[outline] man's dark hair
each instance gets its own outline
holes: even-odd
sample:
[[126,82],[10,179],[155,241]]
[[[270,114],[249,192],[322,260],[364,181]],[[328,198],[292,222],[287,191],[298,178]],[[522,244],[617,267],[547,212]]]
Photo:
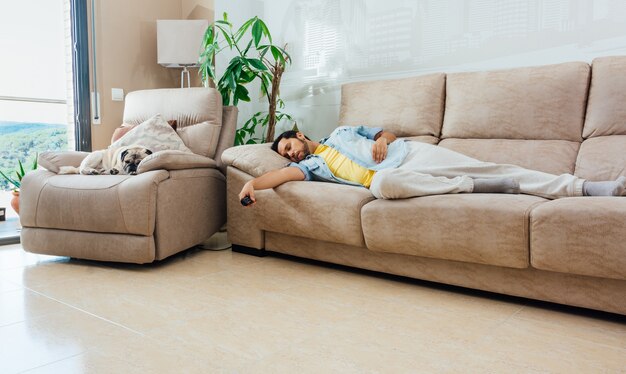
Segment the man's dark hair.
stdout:
[[[278,146],[279,142],[283,139],[287,139],[294,138],[296,137],[298,132],[293,130],[288,130],[279,135],[274,141],[271,147],[272,150],[278,153]],[[305,136],[306,140],[311,140],[306,136]]]

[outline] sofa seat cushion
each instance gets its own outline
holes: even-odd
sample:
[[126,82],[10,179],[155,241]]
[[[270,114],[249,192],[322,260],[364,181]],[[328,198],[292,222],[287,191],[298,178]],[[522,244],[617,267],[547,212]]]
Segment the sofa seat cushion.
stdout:
[[48,228],[95,232],[143,235],[148,236],[152,235],[154,228],[157,188],[158,183],[168,178],[169,172],[162,170],[148,172],[134,176],[124,175],[106,175],[96,176],[74,175],[57,175],[47,171],[39,171],[28,174],[24,179],[21,194],[21,222],[24,227]]
[[532,266],[538,269],[567,273],[626,280],[626,198],[606,197],[587,197],[583,198],[568,198],[551,201],[534,209],[531,214],[531,236],[530,249]]
[[357,246],[364,246],[361,221],[361,207],[375,198],[366,188],[331,183],[303,181],[301,182],[288,182],[274,189],[256,191],[255,195],[257,199],[256,205],[252,208],[257,215],[256,220],[257,227],[262,230]]
[[529,265],[529,253],[528,242],[529,238],[528,223],[529,211],[548,200],[528,195],[472,194],[430,196],[401,200],[378,200],[365,205],[362,212],[363,230],[367,248],[373,251],[426,257],[526,269]]

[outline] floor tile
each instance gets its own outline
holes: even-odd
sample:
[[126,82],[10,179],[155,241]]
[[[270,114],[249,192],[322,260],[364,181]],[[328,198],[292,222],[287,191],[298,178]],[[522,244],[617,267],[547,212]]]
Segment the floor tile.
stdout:
[[18,290],[23,289],[23,287],[15,283],[10,282],[2,279],[0,279],[0,293]]
[[21,244],[16,244],[14,245],[8,245],[0,246],[0,271],[38,264],[59,261],[65,261],[68,259],[64,257],[42,255],[34,254],[23,251]]
[[0,370],[1,373],[15,373],[51,363],[83,353],[86,349],[72,340],[55,334],[50,334],[46,331],[42,331],[33,325],[33,321],[28,320],[23,322],[0,327]]
[[0,271],[0,279],[32,289],[36,289],[46,286],[51,286],[65,282],[72,282],[76,283],[83,280],[100,276],[102,277],[106,269],[96,264],[91,264],[73,260],[66,258],[56,258],[56,261],[51,261],[33,264],[26,262],[25,266],[16,267]]
[[106,374],[115,373],[136,374],[145,373],[146,371],[130,363],[117,358],[105,355],[94,350],[91,350],[80,354],[29,370],[22,372],[25,374],[82,374],[86,373],[95,374]]
[[491,358],[514,363],[520,365],[527,365],[537,370],[545,370],[555,373],[598,373],[602,372],[617,373],[626,371],[626,350],[612,347],[576,337],[574,333],[569,332],[557,333],[551,328],[547,328],[542,324],[531,321],[514,318],[502,324],[494,331],[476,344],[472,349],[484,355],[488,354]]
[[28,290],[22,289],[16,290],[0,293],[0,326],[3,326],[43,316],[49,314],[58,313],[68,308],[60,303],[49,298]]
[[171,322],[199,316],[218,301],[208,295],[186,292],[184,288],[170,287],[143,280],[133,279],[125,280],[113,274],[102,274],[96,277],[84,279],[80,282],[69,281],[48,286],[37,287],[37,291],[47,295],[54,299],[90,313],[140,332],[144,332],[160,326],[166,321]]
[[552,310],[545,307],[535,307],[527,306],[515,315],[511,322],[521,325],[531,325],[535,327],[539,327],[544,331],[570,338],[577,338],[609,346],[626,350],[626,317],[609,319],[569,312],[568,311]]

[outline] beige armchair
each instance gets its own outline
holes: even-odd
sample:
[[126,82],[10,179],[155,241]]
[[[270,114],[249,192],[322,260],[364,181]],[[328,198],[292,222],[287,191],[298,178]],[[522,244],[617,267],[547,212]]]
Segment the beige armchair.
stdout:
[[[29,252],[96,260],[138,263],[147,263],[162,259],[203,242],[222,227],[226,220],[226,189],[225,168],[221,162],[221,152],[233,144],[236,126],[237,109],[233,107],[223,107],[218,90],[204,88],[138,90],[127,95],[124,113],[124,124],[138,124],[157,113],[168,119],[177,119],[178,130],[200,123],[211,123],[206,134],[198,127],[193,130],[193,139],[198,146],[206,136],[215,136],[215,126],[221,126],[218,141],[206,141],[207,147],[215,147],[204,154],[181,158],[179,154],[152,154],[151,164],[160,166],[134,176],[124,175],[57,175],[58,166],[67,165],[78,166],[87,153],[71,152],[48,153],[40,155],[40,164],[47,169],[30,173],[24,178],[20,198],[20,218],[23,229],[21,235],[22,247]],[[212,160],[205,154],[215,154]]]

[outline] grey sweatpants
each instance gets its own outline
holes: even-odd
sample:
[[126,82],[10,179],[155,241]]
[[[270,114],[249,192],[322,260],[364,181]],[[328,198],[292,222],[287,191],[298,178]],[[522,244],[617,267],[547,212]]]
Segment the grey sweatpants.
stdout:
[[399,167],[381,170],[374,175],[371,185],[370,190],[376,198],[385,199],[396,199],[430,195],[453,193],[471,193],[474,187],[473,178],[513,178],[519,182],[521,193],[553,199],[562,197],[583,196],[582,192],[584,180],[570,174],[555,175],[527,169],[514,165],[483,162],[441,147],[419,142],[411,141],[407,143],[409,150],[407,157]]

